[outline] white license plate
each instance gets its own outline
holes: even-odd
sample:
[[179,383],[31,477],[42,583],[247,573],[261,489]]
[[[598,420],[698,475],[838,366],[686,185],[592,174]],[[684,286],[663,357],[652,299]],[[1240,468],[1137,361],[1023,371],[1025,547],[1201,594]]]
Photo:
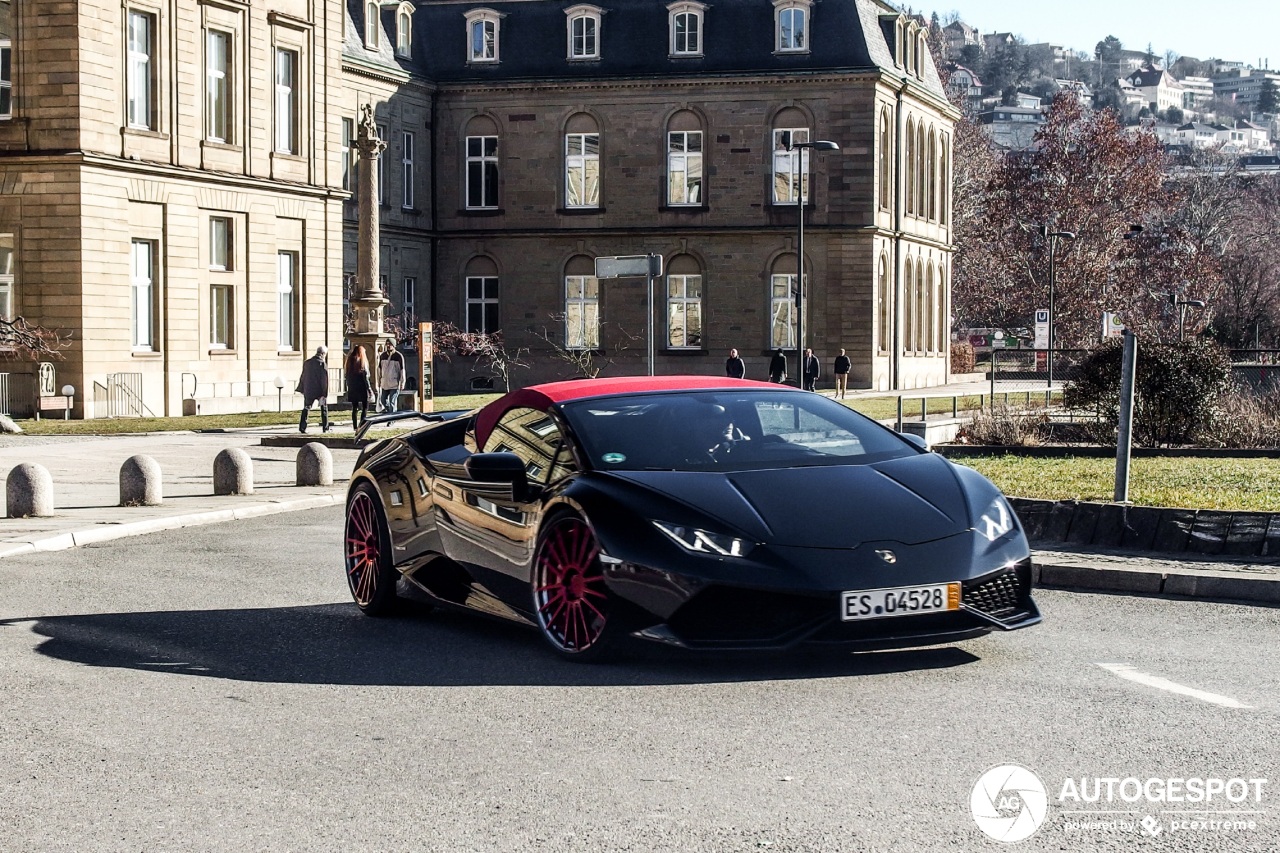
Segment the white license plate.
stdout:
[[959,610],[962,585],[958,582],[940,584],[868,590],[848,591],[842,593],[841,616],[844,621],[863,620]]

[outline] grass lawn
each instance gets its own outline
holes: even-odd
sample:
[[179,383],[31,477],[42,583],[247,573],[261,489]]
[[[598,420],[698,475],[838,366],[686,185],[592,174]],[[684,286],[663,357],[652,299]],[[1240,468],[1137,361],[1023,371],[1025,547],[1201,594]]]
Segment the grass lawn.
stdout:
[[[1270,512],[1280,512],[1280,459],[1260,458],[1189,458],[1144,457],[1131,459],[1129,498],[1137,505]],[[1110,501],[1114,493],[1115,460],[1106,458],[1036,458],[1005,455],[986,457],[966,457],[955,461],[974,468],[993,480],[1006,494],[1025,498]]]

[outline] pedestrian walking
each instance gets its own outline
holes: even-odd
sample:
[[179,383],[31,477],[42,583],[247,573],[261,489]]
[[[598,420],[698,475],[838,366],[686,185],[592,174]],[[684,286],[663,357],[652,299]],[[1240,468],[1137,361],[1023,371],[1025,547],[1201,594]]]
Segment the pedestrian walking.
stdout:
[[406,369],[403,355],[396,349],[393,341],[388,338],[379,357],[379,400],[378,411],[385,413],[394,413],[398,408],[400,392],[404,388]]
[[803,389],[809,391],[815,391],[816,382],[820,374],[820,363],[818,359],[814,354],[812,348],[806,348],[804,352],[802,376],[803,376]]
[[728,377],[739,379],[744,378],[745,372],[745,365],[736,348],[731,348],[729,356],[726,360],[726,373]]
[[782,383],[786,380],[787,363],[786,358],[782,350],[778,349],[772,357],[769,366],[769,381],[775,383]]
[[300,416],[299,428],[301,433],[306,433],[308,426],[309,408],[318,402],[322,432],[329,431],[328,405],[329,383],[328,371],[326,363],[327,347],[323,344],[318,346],[313,356],[304,361],[301,375],[296,390],[302,394],[304,403]]
[[845,348],[839,349],[839,355],[835,358],[833,372],[835,377],[836,395],[839,399],[844,399],[846,395],[848,375],[851,369],[851,362],[846,353]]
[[358,429],[368,418],[368,408],[372,394],[368,357],[363,346],[353,346],[345,362],[346,390],[347,399],[352,408],[353,429]]

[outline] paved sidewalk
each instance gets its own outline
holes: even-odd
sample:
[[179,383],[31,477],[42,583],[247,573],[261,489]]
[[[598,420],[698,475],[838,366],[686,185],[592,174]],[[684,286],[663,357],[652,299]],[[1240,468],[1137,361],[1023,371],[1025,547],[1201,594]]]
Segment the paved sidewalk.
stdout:
[[[38,550],[57,550],[166,529],[230,521],[239,518],[341,504],[358,450],[332,447],[335,483],[327,487],[295,487],[297,447],[262,446],[263,438],[301,438],[294,427],[273,427],[213,433],[176,432],[94,437],[0,436],[0,477],[6,477],[12,467],[28,461],[47,467],[53,479],[55,515],[48,518],[0,518],[0,558]],[[1178,556],[1094,550],[1069,550],[1041,542],[1034,552],[1038,583],[1047,586],[1128,594],[1162,594],[1280,604],[1280,561],[1187,559]],[[137,453],[152,456],[161,466],[164,504],[157,507],[119,507],[119,469],[123,462]],[[253,462],[255,493],[247,496],[214,496],[212,482],[213,459],[227,447],[245,448]]]

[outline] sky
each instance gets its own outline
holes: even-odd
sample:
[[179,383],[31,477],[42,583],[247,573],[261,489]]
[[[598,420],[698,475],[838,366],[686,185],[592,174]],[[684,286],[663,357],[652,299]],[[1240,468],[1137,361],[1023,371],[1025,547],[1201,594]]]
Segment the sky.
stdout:
[[983,34],[1006,31],[1023,37],[1027,43],[1051,42],[1092,55],[1096,44],[1110,34],[1118,38],[1126,49],[1146,50],[1149,42],[1155,54],[1162,58],[1166,50],[1200,59],[1217,58],[1242,61],[1258,68],[1264,61],[1272,70],[1280,67],[1280,3],[1275,0],[1247,0],[1219,5],[1196,0],[1166,0],[1160,3],[1127,2],[1114,0],[1068,0],[1059,3],[1042,0],[937,0],[937,6],[902,2],[897,5],[937,13],[944,25],[951,11]]

